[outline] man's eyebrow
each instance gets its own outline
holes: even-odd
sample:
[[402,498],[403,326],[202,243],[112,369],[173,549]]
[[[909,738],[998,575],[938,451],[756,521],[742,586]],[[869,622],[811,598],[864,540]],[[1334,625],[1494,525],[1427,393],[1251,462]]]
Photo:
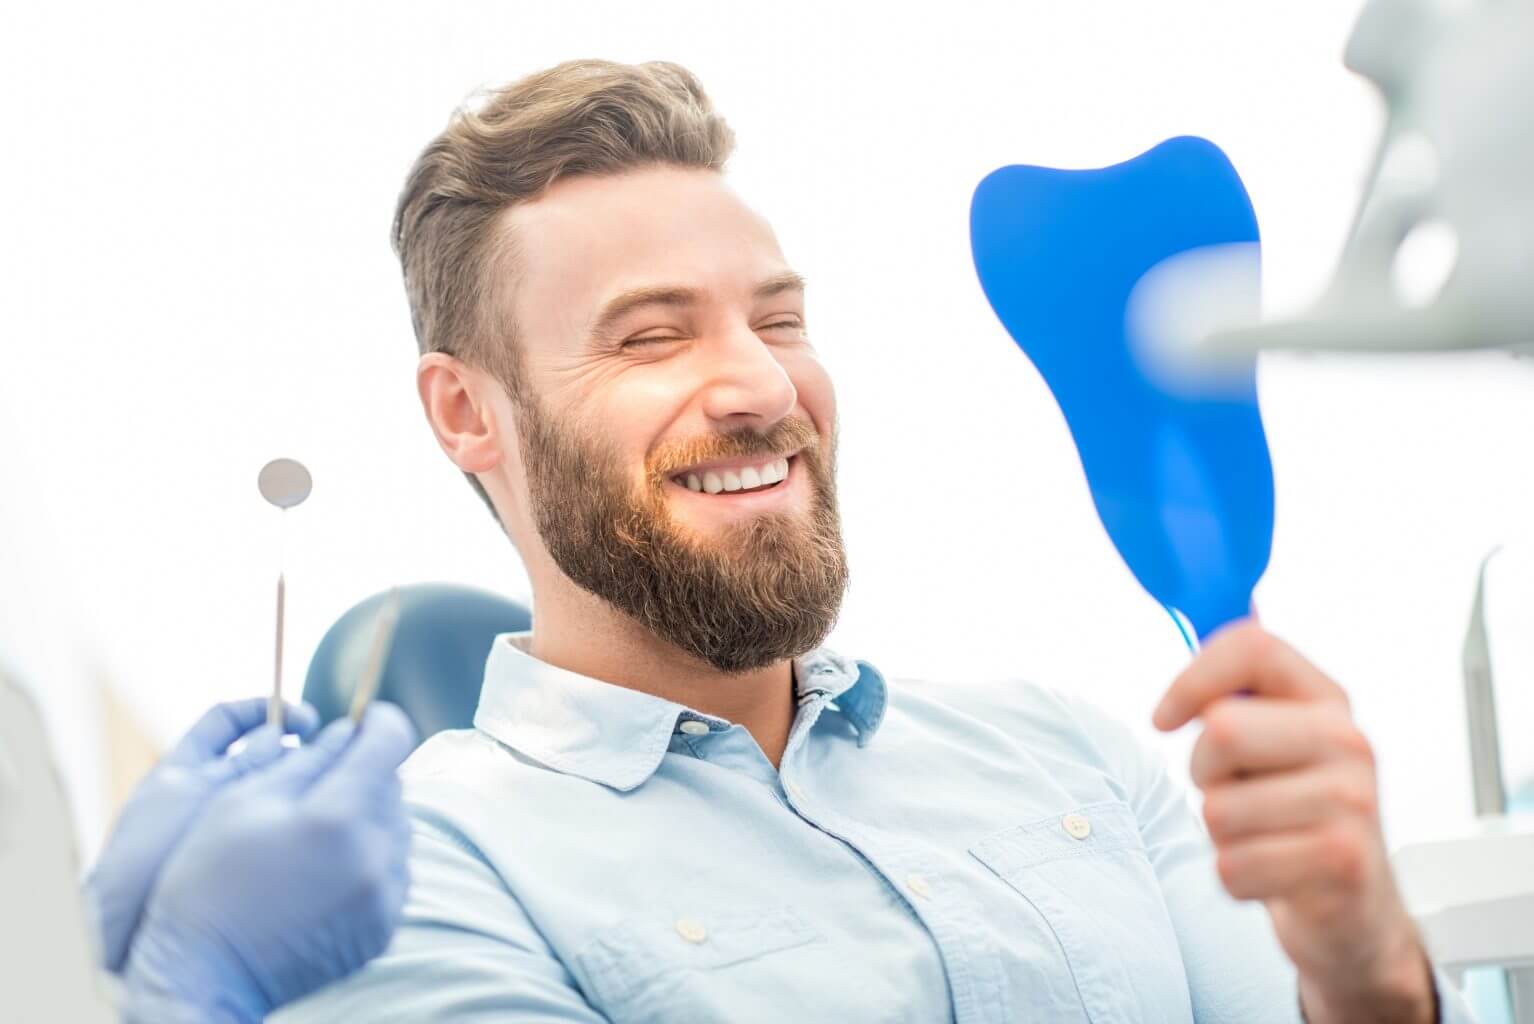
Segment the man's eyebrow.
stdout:
[[[684,286],[661,285],[642,287],[623,292],[606,302],[592,322],[591,333],[594,338],[602,338],[611,334],[623,318],[637,309],[654,305],[676,307],[684,307],[695,304],[700,300],[701,294],[697,289]],[[764,280],[753,291],[754,298],[760,300],[791,291],[803,291],[807,282],[801,274],[786,272]]]
[[790,291],[804,292],[806,285],[806,280],[802,275],[790,271],[769,278],[757,286],[754,292],[754,297],[759,300]]
[[592,324],[591,333],[593,337],[602,338],[610,334],[621,320],[636,309],[652,305],[683,307],[697,303],[699,295],[696,289],[679,286],[651,286],[633,289],[619,294],[607,302],[598,313]]

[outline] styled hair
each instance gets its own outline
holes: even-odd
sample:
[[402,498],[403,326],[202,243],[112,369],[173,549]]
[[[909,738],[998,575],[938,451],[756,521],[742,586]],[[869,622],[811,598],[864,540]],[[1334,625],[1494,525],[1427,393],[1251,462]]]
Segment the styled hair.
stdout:
[[[486,93],[455,110],[447,126],[414,161],[397,205],[392,228],[392,246],[400,261],[419,352],[443,352],[495,375],[517,402],[524,392],[508,296],[520,260],[536,259],[536,253],[521,252],[499,227],[505,210],[536,198],[561,179],[582,175],[611,175],[655,164],[722,170],[734,146],[733,132],[711,104],[696,77],[679,65],[662,61],[632,65],[596,60],[569,61]],[[490,499],[472,473],[464,475],[495,515]]]

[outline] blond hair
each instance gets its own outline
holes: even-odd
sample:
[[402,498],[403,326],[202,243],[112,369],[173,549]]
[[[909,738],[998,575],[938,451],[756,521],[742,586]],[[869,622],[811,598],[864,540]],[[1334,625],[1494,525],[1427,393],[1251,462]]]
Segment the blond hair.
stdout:
[[[481,103],[460,107],[412,166],[395,212],[391,242],[400,261],[419,352],[443,352],[497,375],[515,400],[523,395],[513,327],[503,293],[516,274],[512,246],[496,229],[502,213],[512,206],[535,199],[558,180],[572,176],[614,174],[648,165],[665,164],[721,170],[735,145],[732,131],[712,106],[696,77],[675,63],[657,62],[630,65],[589,59],[563,63],[483,95]],[[473,474],[464,474],[494,514],[493,504]]]

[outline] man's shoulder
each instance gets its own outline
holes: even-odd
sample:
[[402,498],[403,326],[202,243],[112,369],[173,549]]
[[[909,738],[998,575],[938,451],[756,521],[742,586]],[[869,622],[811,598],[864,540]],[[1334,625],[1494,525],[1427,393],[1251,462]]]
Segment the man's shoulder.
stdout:
[[406,784],[461,775],[470,766],[481,759],[494,758],[497,745],[494,740],[474,727],[440,731],[427,738],[409,757],[400,768],[400,777]]
[[1126,725],[1089,699],[1056,687],[1021,679],[980,680],[899,678],[890,680],[891,713],[927,727],[998,732],[1036,752],[1053,750],[1065,756],[1111,764],[1137,752],[1143,746]]
[[556,774],[517,754],[477,728],[439,731],[422,743],[401,766],[399,773],[407,803],[419,818],[422,811],[435,812],[426,817],[448,816],[456,818],[486,805],[487,797],[492,804],[499,803],[498,796],[509,791],[526,792],[532,780]]
[[1012,725],[1025,729],[1053,732],[1079,730],[1085,726],[1079,719],[1084,708],[1092,718],[1101,717],[1101,712],[1094,712],[1089,701],[1068,694],[1058,688],[1031,680],[1011,678],[997,679],[899,677],[889,682],[891,707],[913,715],[924,716],[947,713]]

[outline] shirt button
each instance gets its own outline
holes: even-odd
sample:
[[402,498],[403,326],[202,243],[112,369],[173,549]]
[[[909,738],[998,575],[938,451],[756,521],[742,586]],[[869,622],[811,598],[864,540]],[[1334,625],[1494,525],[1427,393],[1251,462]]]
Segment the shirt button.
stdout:
[[915,874],[907,876],[906,883],[909,890],[915,895],[923,899],[929,899],[931,894],[929,884],[922,876]]
[[710,729],[707,723],[695,720],[687,720],[680,723],[680,731],[691,736],[697,736],[709,733]]
[[707,936],[706,928],[700,921],[690,918],[680,918],[675,923],[675,929],[681,938],[692,944],[700,944],[706,940]]
[[788,792],[794,799],[802,801],[804,798],[804,791],[797,784],[790,782],[785,787]]
[[1088,818],[1082,815],[1074,814],[1068,814],[1062,818],[1062,826],[1069,835],[1078,840],[1085,840],[1091,834],[1091,824]]

